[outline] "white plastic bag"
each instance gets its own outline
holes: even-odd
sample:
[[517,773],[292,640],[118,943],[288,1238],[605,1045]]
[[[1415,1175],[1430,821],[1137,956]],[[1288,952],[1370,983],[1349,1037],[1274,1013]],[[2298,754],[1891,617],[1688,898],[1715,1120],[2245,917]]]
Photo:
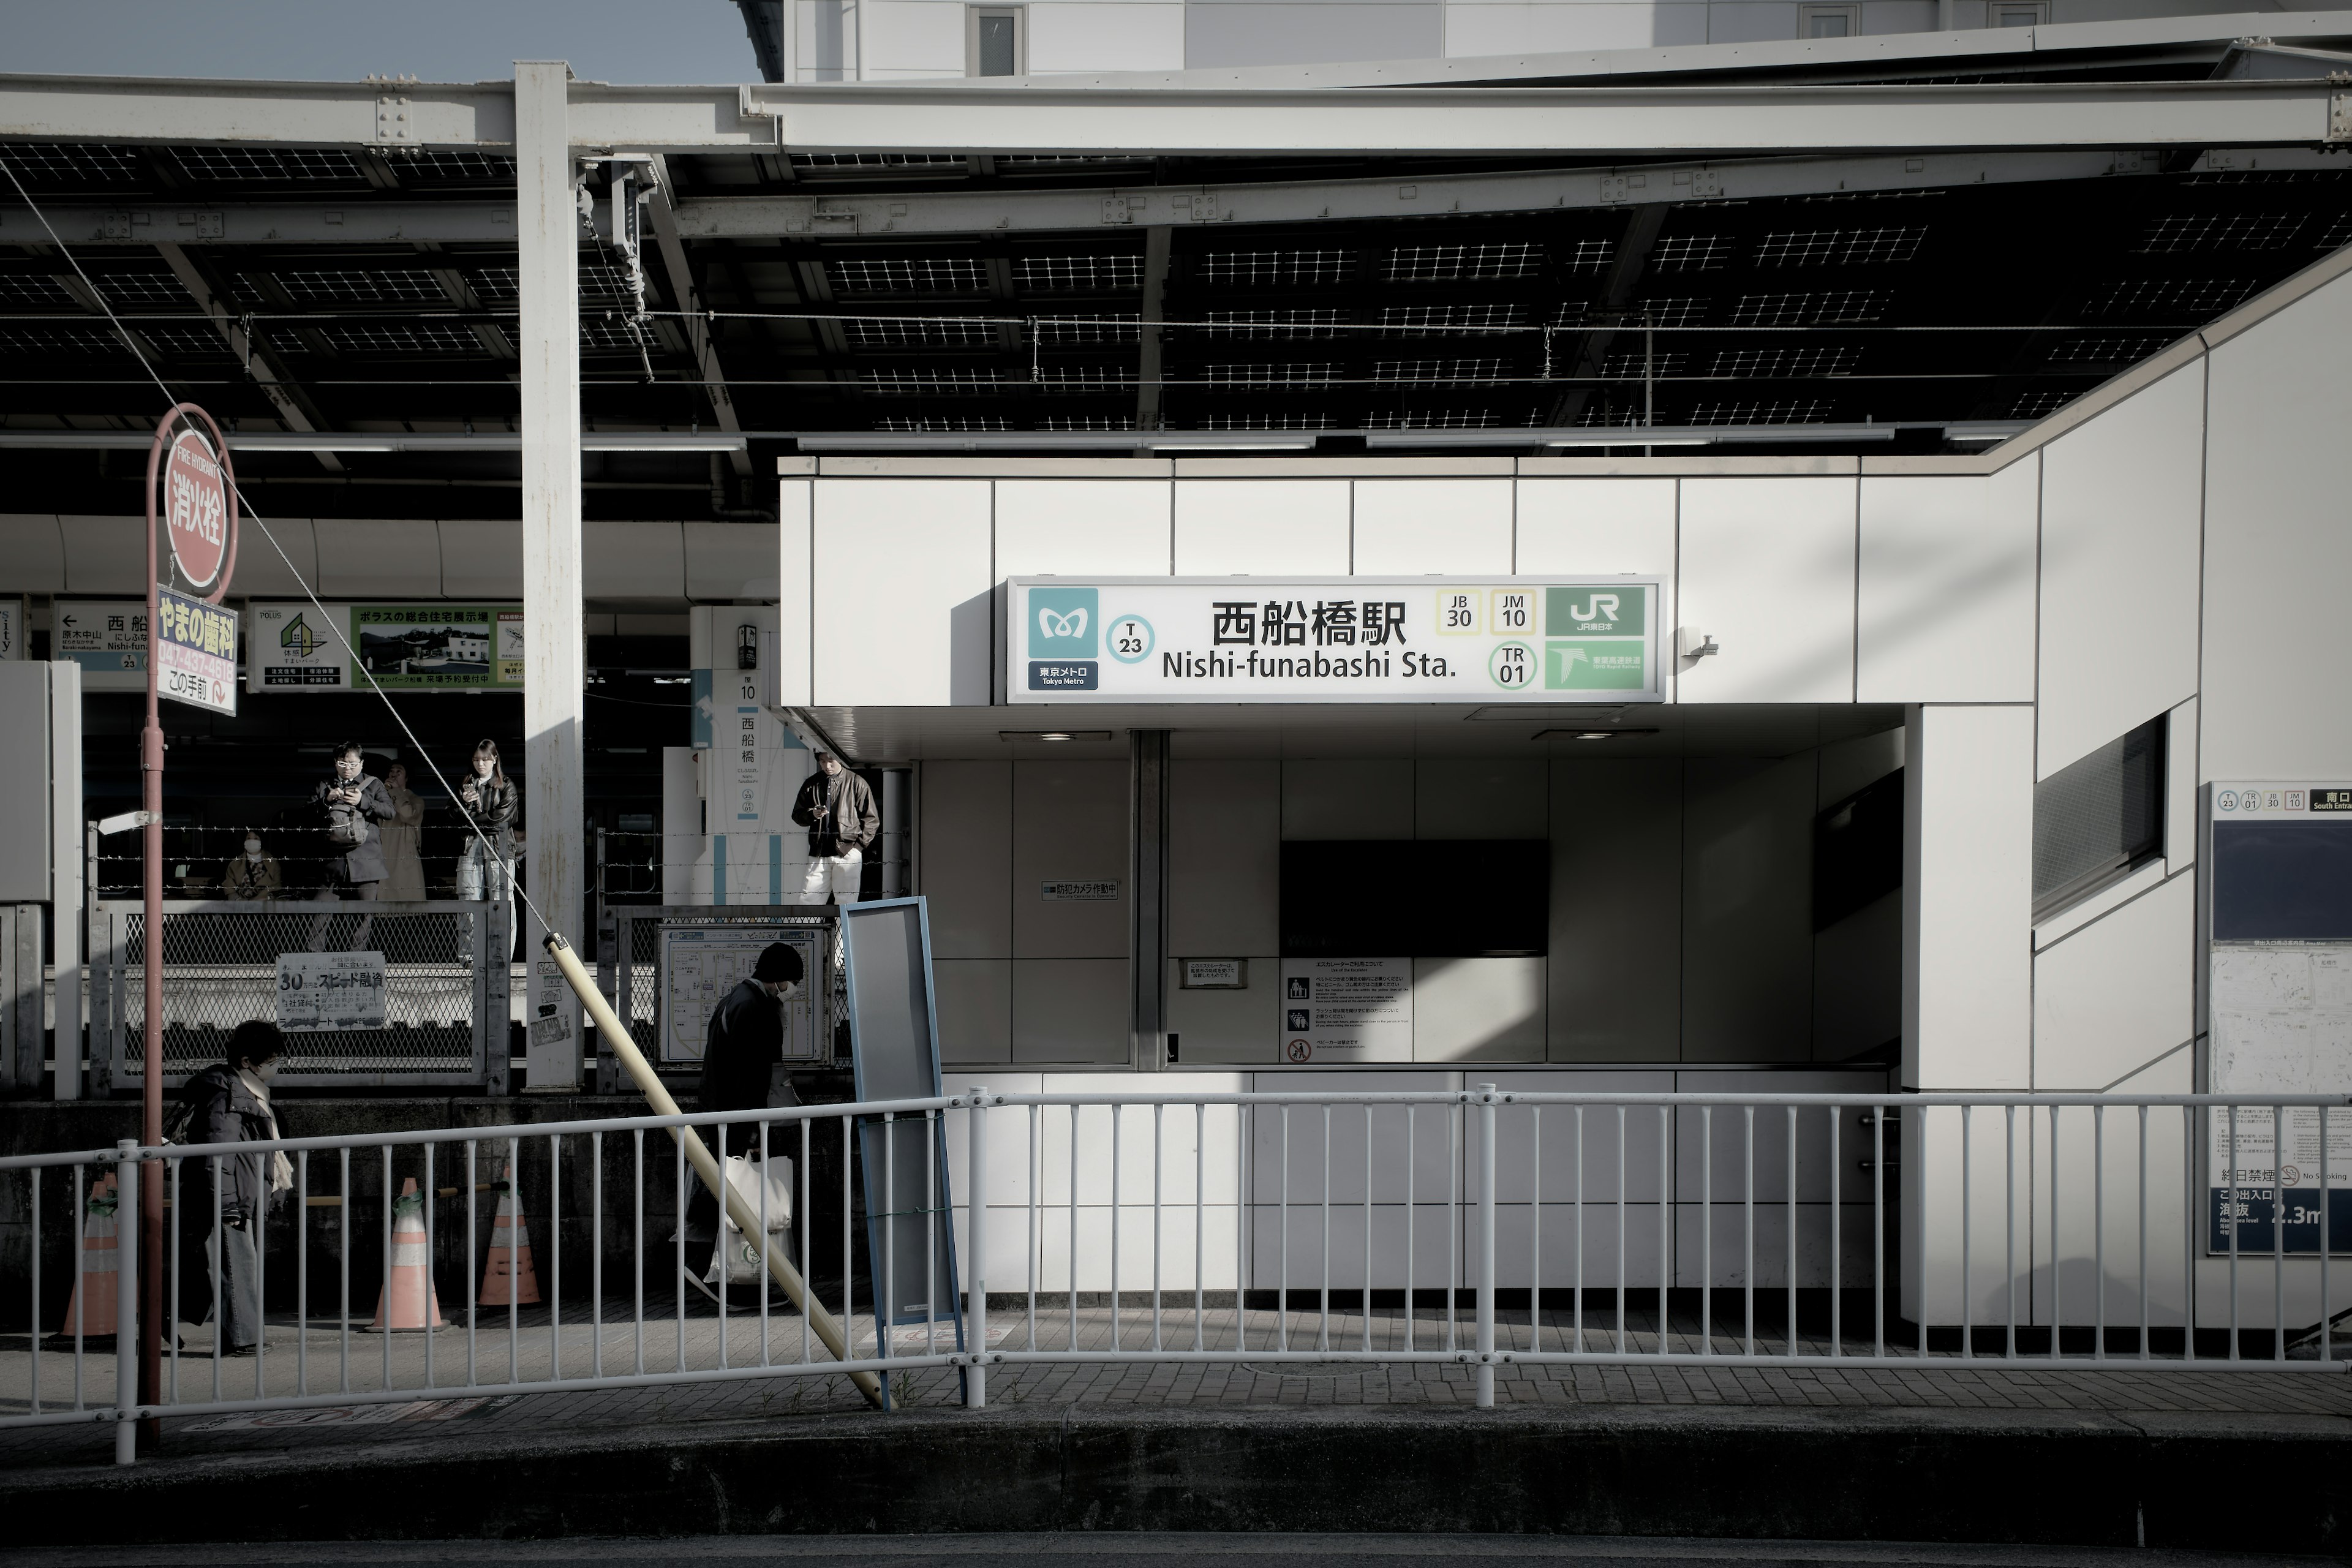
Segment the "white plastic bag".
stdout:
[[[720,1237],[704,1279],[707,1283],[718,1283],[723,1256],[729,1284],[755,1284],[767,1275],[761,1248],[747,1239],[722,1202]],[[793,1172],[790,1159],[773,1154],[766,1163],[766,1228],[770,1234],[781,1235],[790,1227]],[[756,1215],[761,1213],[762,1169],[760,1162],[731,1154],[723,1161],[723,1176],[743,1205]]]

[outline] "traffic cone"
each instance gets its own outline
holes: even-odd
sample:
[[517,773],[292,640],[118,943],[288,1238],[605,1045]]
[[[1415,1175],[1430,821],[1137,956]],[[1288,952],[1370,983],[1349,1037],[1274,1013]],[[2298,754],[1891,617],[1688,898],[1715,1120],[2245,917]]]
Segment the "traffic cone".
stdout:
[[118,1329],[117,1309],[119,1260],[118,1203],[115,1174],[109,1171],[93,1183],[88,1192],[80,1269],[58,1333],[68,1337],[75,1332],[78,1321],[85,1337],[114,1336]]
[[371,1330],[377,1331],[418,1331],[446,1327],[432,1284],[428,1239],[423,1218],[424,1199],[419,1194],[415,1178],[409,1177],[394,1203],[391,1275],[380,1297],[379,1308]]
[[528,1228],[510,1172],[498,1184],[500,1193],[490,1245],[487,1255],[478,1304],[487,1306],[534,1304],[541,1301]]

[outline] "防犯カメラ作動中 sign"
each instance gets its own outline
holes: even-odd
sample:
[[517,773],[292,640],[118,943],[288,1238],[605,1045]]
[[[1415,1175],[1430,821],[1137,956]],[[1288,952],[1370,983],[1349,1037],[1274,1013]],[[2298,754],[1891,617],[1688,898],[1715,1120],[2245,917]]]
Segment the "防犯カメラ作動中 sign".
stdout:
[[1220,578],[1010,579],[1006,692],[1014,702],[1125,701],[1664,701],[1660,579],[1637,577],[1481,579],[1352,577],[1307,579]]

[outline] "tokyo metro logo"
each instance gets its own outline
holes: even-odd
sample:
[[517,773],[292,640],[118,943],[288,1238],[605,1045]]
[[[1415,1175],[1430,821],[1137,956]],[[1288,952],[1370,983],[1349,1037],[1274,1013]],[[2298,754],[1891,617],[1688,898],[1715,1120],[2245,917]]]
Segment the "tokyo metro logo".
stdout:
[[1027,602],[1030,622],[1027,633],[1029,657],[1033,658],[1092,658],[1097,657],[1099,636],[1098,590],[1091,587],[1039,587],[1029,590]]

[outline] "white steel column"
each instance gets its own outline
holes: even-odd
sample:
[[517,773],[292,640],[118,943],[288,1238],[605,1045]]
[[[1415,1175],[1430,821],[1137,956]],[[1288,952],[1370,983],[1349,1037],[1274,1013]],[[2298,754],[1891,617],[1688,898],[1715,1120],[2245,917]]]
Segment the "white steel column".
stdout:
[[[528,892],[532,901],[574,948],[584,947],[583,872],[585,860],[583,748],[584,668],[582,554],[577,263],[581,222],[567,132],[568,66],[562,61],[516,63],[515,105],[519,238],[522,545],[527,648],[524,706]],[[579,1088],[581,1058],[578,1004],[541,949],[544,928],[530,918],[527,952],[532,979],[527,994],[529,1092],[573,1092]]]

